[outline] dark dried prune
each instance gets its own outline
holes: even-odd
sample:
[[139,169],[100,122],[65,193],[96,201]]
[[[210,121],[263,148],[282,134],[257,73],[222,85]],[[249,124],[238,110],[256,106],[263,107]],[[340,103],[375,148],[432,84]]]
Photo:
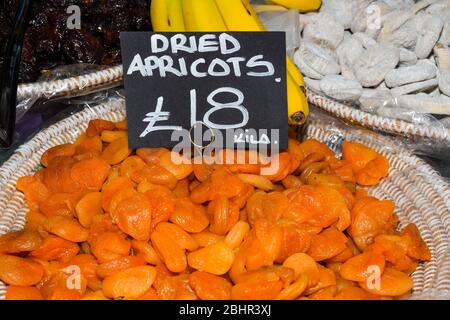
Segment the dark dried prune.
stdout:
[[[151,30],[149,11],[150,5],[150,0],[34,0],[30,21],[25,40],[19,79],[21,82],[36,81],[41,71],[60,64],[86,63],[95,64],[112,64],[119,63],[121,59],[119,35],[120,31],[136,31]],[[16,10],[20,0],[0,0],[0,53],[6,42],[5,38],[9,38],[10,30],[6,31],[5,25],[11,25],[14,21]],[[81,10],[81,30],[69,30],[67,26],[67,20],[73,13],[67,13],[67,8],[71,5],[78,5]]]
[[83,30],[65,30],[62,41],[62,49],[66,58],[69,63],[87,63],[96,64],[100,63],[102,57],[104,53],[104,50],[102,45],[98,38],[97,38],[91,33],[82,29]]

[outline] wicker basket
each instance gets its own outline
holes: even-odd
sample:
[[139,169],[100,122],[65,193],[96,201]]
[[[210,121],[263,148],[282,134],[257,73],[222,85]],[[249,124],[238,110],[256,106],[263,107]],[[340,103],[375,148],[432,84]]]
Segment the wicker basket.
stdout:
[[[338,153],[343,139],[365,143],[386,156],[389,160],[391,167],[389,177],[385,179],[377,186],[370,189],[369,193],[377,197],[392,199],[396,204],[401,227],[410,221],[417,225],[432,254],[432,261],[420,264],[412,276],[414,281],[413,298],[439,297],[443,298],[450,297],[450,189],[446,182],[429,166],[406,150],[400,148],[387,138],[370,132],[363,135],[349,129],[339,132],[327,129],[329,124],[313,119],[306,129],[306,136],[325,142]],[[27,212],[23,195],[15,187],[15,183],[19,177],[31,174],[40,161],[41,154],[52,146],[73,141],[87,126],[89,119],[100,118],[116,121],[122,120],[125,116],[124,100],[118,99],[73,115],[42,131],[30,141],[20,147],[17,151],[0,169],[0,234],[18,230],[24,226]],[[6,286],[0,282],[0,299],[4,297]]]
[[450,129],[437,128],[435,127],[416,124],[397,119],[389,118],[380,116],[360,110],[315,93],[310,90],[307,90],[307,95],[308,101],[321,109],[338,118],[364,127],[373,130],[377,130],[391,134],[403,136],[407,138],[423,138],[446,145],[450,145]]
[[118,66],[109,67],[105,69],[81,75],[58,80],[19,84],[17,91],[17,100],[20,101],[26,100],[31,98],[36,99],[44,97],[51,98],[75,96],[85,95],[90,92],[121,85],[122,83],[123,77],[122,65],[116,65]]

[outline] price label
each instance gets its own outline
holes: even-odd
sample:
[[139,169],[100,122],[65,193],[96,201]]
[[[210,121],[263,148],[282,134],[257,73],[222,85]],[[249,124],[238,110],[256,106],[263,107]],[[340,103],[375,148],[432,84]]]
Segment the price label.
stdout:
[[174,147],[196,127],[202,127],[211,132],[216,140],[221,139],[224,146],[242,148],[254,147],[262,144],[272,146],[278,149],[287,148],[287,110],[285,48],[285,33],[279,32],[174,33],[132,32],[122,32],[121,41],[127,116],[129,124],[129,148],[154,147]]

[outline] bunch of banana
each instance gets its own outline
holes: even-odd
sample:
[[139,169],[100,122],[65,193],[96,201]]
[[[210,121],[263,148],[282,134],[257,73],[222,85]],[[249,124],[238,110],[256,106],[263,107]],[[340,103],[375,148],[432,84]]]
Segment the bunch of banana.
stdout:
[[301,12],[307,12],[314,11],[318,10],[321,6],[322,2],[321,0],[266,0],[266,2],[275,4],[291,9],[297,9]]
[[[266,31],[264,26],[253,9],[248,0],[153,0],[151,4],[151,16],[154,31],[161,32],[210,32],[233,31]],[[307,119],[309,112],[308,103],[305,94],[303,77],[298,69],[288,56],[287,58],[287,89],[289,124],[296,125],[302,125]]]

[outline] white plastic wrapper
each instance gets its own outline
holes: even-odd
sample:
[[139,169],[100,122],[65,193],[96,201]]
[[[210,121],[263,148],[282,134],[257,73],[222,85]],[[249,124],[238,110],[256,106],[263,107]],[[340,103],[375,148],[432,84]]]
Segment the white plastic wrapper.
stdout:
[[293,57],[294,52],[300,45],[301,37],[298,31],[300,27],[300,22],[298,18],[298,10],[292,10],[277,12],[272,12],[270,11],[261,13],[259,16],[265,26],[268,30],[275,31],[281,31],[286,33],[286,49],[289,56]]

